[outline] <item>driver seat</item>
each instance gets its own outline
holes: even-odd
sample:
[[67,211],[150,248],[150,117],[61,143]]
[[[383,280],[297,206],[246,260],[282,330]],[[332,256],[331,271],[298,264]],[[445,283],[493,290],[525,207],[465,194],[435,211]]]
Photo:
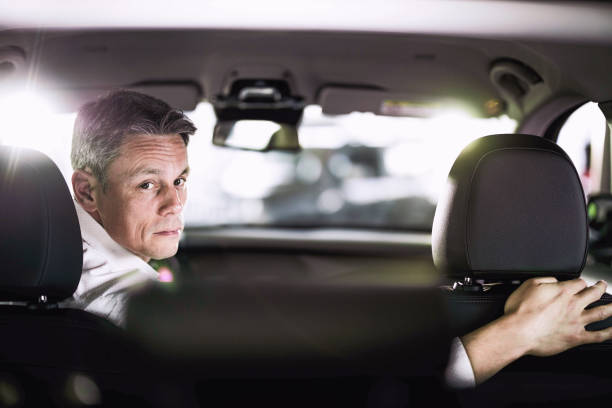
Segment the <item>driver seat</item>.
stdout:
[[82,243],[76,211],[69,191],[60,171],[48,157],[34,150],[0,146],[0,213],[2,217],[2,232],[0,236],[0,257],[2,264],[0,275],[0,355],[0,381],[11,388],[17,406],[34,406],[53,405],[57,402],[72,404],[69,386],[76,375],[85,376],[96,385],[104,398],[104,403],[120,402],[122,393],[117,388],[124,387],[132,366],[140,364],[137,351],[120,328],[97,316],[81,310],[59,308],[58,303],[72,295],[80,280],[82,264]]

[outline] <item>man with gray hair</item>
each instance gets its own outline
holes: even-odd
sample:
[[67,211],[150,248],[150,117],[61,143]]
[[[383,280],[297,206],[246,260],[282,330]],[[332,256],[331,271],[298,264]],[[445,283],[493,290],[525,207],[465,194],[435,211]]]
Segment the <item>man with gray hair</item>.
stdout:
[[158,99],[132,91],[116,91],[87,104],[80,109],[74,127],[71,156],[73,170],[72,183],[83,243],[83,274],[73,298],[65,302],[64,306],[81,308],[106,318],[121,326],[124,319],[127,296],[137,287],[147,282],[157,280],[158,274],[147,262],[151,259],[163,259],[173,256],[177,252],[180,233],[183,228],[182,209],[187,197],[185,185],[189,171],[186,146],[196,128],[184,114]]

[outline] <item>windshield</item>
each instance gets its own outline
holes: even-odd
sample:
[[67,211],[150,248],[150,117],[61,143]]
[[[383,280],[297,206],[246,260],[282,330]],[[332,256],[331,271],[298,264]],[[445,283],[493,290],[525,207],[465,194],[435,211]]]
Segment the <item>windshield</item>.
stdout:
[[[444,184],[452,163],[463,147],[476,138],[489,134],[513,132],[517,124],[506,116],[485,119],[472,117],[456,112],[430,118],[389,117],[357,112],[344,115],[325,115],[318,105],[307,106],[298,132],[302,151],[295,153],[274,151],[260,152],[218,147],[210,143],[216,118],[210,103],[201,102],[195,111],[187,113],[199,129],[191,139],[188,152],[191,171],[189,182],[189,197],[185,212],[185,226],[194,228],[224,226],[357,227],[430,231],[438,195]],[[75,114],[53,114],[30,100],[27,106],[34,106],[39,117],[34,121],[30,119],[3,121],[0,143],[34,148],[47,154],[56,162],[69,183],[72,171],[69,158],[72,130]]]
[[325,115],[319,106],[311,105],[306,108],[298,133],[302,150],[298,153],[245,151],[212,146],[210,139],[215,120],[211,104],[202,103],[190,115],[200,130],[190,143],[190,202],[186,210],[186,223],[192,226],[239,225],[262,225],[316,227],[366,227],[392,229],[430,230],[438,195],[444,184],[452,163],[463,147],[476,138],[489,134],[513,132],[517,124],[506,116],[485,119],[475,118],[456,112],[432,118],[391,117],[358,112],[344,115]]

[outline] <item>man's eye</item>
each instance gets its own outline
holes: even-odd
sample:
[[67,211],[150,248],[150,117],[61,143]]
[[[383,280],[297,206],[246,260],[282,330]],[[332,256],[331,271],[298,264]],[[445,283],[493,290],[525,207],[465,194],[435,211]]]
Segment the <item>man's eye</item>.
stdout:
[[174,183],[175,186],[182,186],[186,183],[186,179],[184,178],[179,178],[175,180]]
[[139,187],[140,188],[144,190],[151,190],[153,187],[154,186],[153,183],[149,182],[147,182],[140,184]]

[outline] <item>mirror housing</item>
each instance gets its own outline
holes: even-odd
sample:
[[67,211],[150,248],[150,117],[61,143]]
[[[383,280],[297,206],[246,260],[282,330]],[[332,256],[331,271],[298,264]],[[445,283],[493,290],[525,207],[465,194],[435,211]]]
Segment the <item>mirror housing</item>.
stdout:
[[265,151],[285,151],[296,152],[301,149],[298,138],[297,127],[292,125],[262,120],[240,120],[236,121],[218,121],[215,126],[213,134],[213,144],[217,146],[234,148],[246,150]]
[[217,95],[212,101],[217,120],[214,130],[213,139],[213,144],[217,146],[259,151],[281,150],[286,151],[296,151],[300,150],[297,127],[302,117],[305,104],[303,98],[291,94],[287,81],[271,79],[241,79],[233,82],[228,95]]

